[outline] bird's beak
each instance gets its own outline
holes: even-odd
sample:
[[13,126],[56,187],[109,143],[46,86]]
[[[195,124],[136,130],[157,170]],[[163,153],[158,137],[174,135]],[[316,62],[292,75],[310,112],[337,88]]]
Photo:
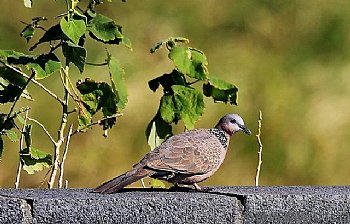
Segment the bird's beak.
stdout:
[[240,125],[238,125],[241,130],[248,135],[251,135],[251,132],[246,126],[242,125],[238,124]]

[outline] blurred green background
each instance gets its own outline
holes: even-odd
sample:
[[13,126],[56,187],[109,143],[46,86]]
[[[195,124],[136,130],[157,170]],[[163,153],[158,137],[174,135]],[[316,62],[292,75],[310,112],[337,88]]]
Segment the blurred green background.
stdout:
[[[224,113],[239,113],[254,134],[250,136],[239,133],[232,139],[225,162],[216,174],[206,181],[203,185],[253,185],[256,171],[258,147],[255,136],[259,110],[263,112],[262,140],[264,146],[260,185],[350,185],[350,98],[350,0],[313,0],[309,1],[295,0],[238,0],[190,0],[167,1],[153,0],[138,1],[129,0],[125,3],[116,0],[112,3],[107,3],[96,9],[123,25],[125,35],[132,40],[133,52],[121,46],[109,46],[110,52],[119,59],[125,69],[129,95],[129,102],[123,116],[105,139],[100,128],[73,137],[66,162],[65,177],[69,182],[69,187],[93,187],[127,170],[149,150],[144,133],[146,126],[157,110],[161,92],[153,93],[148,88],[147,81],[171,70],[172,65],[164,50],[152,55],[148,51],[157,41],[173,36],[182,36],[190,39],[190,45],[205,52],[209,61],[209,72],[239,86],[239,106],[215,104],[207,97],[205,113],[195,127],[212,127]],[[64,1],[33,0],[34,4],[32,9],[25,8],[21,0],[2,3],[0,18],[0,49],[11,49],[27,52],[28,44],[18,35],[24,26],[20,21],[28,21],[37,16],[45,16],[52,20],[47,25],[58,22],[53,17],[65,10]],[[59,123],[60,109],[56,103],[35,86],[31,85],[29,89],[36,101],[29,102],[22,101],[19,106],[29,104],[32,108],[30,116],[39,119],[54,135]],[[18,157],[18,145],[6,140],[3,158],[0,164],[0,187],[14,187]],[[103,62],[105,55],[104,47],[91,39],[88,43],[88,62]],[[33,146],[52,153],[50,142],[39,127],[35,127]],[[38,187],[46,171],[30,176],[23,172],[20,187]],[[95,79],[107,79],[108,71],[104,68],[87,67],[85,74]],[[62,96],[59,76],[52,76],[42,82]],[[86,78],[73,67],[72,72],[74,80]],[[179,132],[184,129],[181,123],[174,131]],[[38,33],[29,46],[42,35]],[[7,107],[1,105],[1,111],[8,111]]]

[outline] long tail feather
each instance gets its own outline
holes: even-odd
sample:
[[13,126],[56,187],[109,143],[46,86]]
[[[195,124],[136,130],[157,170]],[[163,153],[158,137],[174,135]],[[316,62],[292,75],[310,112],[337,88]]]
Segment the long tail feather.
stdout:
[[131,170],[106,182],[94,189],[93,192],[107,194],[111,193],[115,193],[126,186],[139,180],[145,177],[152,175],[154,171],[143,169],[139,169],[135,168]]

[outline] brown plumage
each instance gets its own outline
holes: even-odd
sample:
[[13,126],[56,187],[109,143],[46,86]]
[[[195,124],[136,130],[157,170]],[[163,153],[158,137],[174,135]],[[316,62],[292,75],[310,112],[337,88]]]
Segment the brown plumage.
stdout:
[[251,132],[244,125],[243,119],[238,114],[228,114],[221,118],[215,128],[209,129],[198,129],[182,133],[171,137],[153,150],[146,154],[144,158],[129,171],[109,181],[94,189],[94,192],[105,193],[114,193],[134,182],[148,176],[170,182],[176,184],[192,184],[198,191],[201,188],[196,184],[203,181],[215,173],[224,160],[230,137],[235,133],[239,131],[243,131],[250,136]]

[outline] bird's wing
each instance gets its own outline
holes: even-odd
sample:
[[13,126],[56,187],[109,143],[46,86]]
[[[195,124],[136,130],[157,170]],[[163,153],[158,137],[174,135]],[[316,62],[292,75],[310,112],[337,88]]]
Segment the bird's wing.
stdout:
[[205,174],[221,164],[221,154],[222,150],[225,150],[216,137],[207,131],[209,130],[201,129],[199,130],[186,132],[172,137],[165,142],[150,153],[150,158],[153,157],[153,159],[147,159],[145,165],[150,168],[156,170],[168,171],[177,173],[188,174]]

